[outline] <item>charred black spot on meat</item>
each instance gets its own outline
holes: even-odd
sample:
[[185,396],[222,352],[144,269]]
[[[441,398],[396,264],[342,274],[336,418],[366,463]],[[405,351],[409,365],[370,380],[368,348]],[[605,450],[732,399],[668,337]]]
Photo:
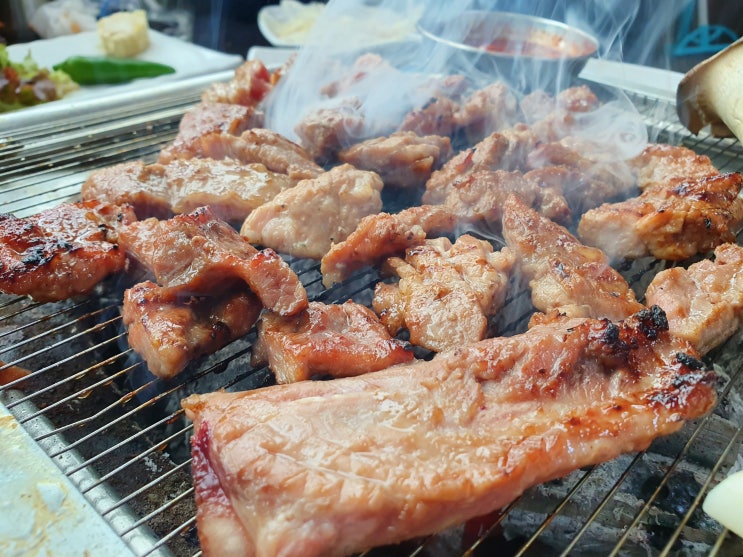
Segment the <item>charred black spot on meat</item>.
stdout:
[[653,340],[657,339],[660,333],[668,331],[669,327],[668,321],[665,312],[659,306],[655,305],[640,311],[634,316],[637,318],[640,332],[649,339]]
[[705,369],[705,364],[698,359],[683,352],[676,353],[676,360],[680,363],[692,370],[700,370]]

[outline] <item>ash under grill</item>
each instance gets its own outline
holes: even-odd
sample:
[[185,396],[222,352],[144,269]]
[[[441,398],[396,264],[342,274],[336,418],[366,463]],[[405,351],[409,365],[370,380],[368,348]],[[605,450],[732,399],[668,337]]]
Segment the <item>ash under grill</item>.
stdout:
[[[198,360],[171,382],[154,379],[128,346],[119,311],[124,286],[111,279],[86,299],[41,305],[25,298],[0,295],[0,370],[17,365],[32,372],[28,377],[0,388],[0,400],[137,555],[199,555],[193,487],[190,472],[190,426],[178,402],[188,394],[219,389],[242,390],[273,384],[273,375],[264,368],[253,369],[249,364],[253,332],[211,356]],[[708,356],[720,373],[719,405],[711,415],[686,425],[677,435],[657,440],[649,450],[576,472],[562,479],[532,488],[507,508],[437,535],[367,552],[368,557],[387,555],[638,555],[742,554],[743,542],[701,512],[701,502],[709,489],[734,469],[742,468],[743,414],[742,331]],[[24,216],[77,197],[81,183],[92,169],[134,159],[154,160],[160,148],[174,137],[181,114],[199,99],[196,89],[121,114],[113,121],[106,117],[81,123],[63,122],[53,129],[33,128],[0,139],[0,203],[2,210]],[[672,106],[654,99],[636,96],[633,100],[644,117],[654,140],[685,145],[710,156],[721,171],[743,171],[743,149],[734,141],[689,136],[677,122]],[[317,263],[289,258],[312,299],[330,302],[354,301],[369,305],[377,275],[374,271],[357,274],[342,285],[324,290]],[[514,295],[499,318],[502,335],[523,331],[531,308],[528,295]],[[639,260],[619,269],[640,294],[664,264],[653,260]]]

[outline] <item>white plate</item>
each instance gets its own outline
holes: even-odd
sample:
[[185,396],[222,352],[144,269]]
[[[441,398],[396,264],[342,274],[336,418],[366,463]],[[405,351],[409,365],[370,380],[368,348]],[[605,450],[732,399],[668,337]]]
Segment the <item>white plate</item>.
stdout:
[[[59,100],[14,111],[0,114],[0,131],[40,122],[47,118],[94,100],[96,108],[105,107],[107,99],[119,98],[123,95],[152,93],[161,88],[167,88],[177,82],[234,68],[242,62],[242,56],[217,52],[155,31],[150,29],[150,47],[137,58],[169,65],[176,69],[175,73],[153,78],[136,80],[125,84],[84,86]],[[7,46],[11,61],[21,61],[29,51],[39,66],[49,68],[71,56],[103,56],[96,31]]]
[[285,47],[295,47],[304,44],[311,28],[316,20],[325,8],[325,4],[318,2],[302,3],[295,0],[283,0],[277,5],[270,5],[262,7],[257,14],[257,22],[259,29],[268,42],[274,46]]

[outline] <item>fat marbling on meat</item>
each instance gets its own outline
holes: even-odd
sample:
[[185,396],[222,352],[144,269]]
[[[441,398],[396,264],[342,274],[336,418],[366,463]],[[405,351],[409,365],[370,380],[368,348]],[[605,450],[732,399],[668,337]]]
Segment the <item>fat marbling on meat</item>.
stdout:
[[534,327],[522,335],[488,339],[439,354],[430,361],[421,361],[351,378],[280,385],[247,392],[218,392],[187,397],[182,404],[195,426],[192,446],[198,532],[204,556],[343,556],[439,531],[505,506],[531,486],[648,446],[654,438],[680,430],[685,421],[706,414],[716,402],[714,373],[705,368],[692,345],[669,335],[662,310],[652,307],[616,324],[607,320],[571,319]]

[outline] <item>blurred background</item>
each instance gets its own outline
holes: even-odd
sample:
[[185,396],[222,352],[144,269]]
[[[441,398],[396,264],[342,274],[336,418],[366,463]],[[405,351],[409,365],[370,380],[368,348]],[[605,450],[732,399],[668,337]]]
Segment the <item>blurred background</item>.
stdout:
[[[261,0],[0,0],[0,38],[9,44],[26,42],[56,34],[86,30],[99,17],[118,10],[147,9],[151,27],[217,51],[245,56],[251,46],[270,46],[270,42],[261,32],[258,25],[258,14],[262,7],[280,3]],[[634,22],[627,27],[623,48],[623,61],[685,72],[698,62],[719,50],[743,34],[743,3],[738,0],[638,0]],[[661,12],[670,16],[657,22],[664,30],[652,38],[654,44],[649,44],[641,29],[649,19],[656,18]],[[514,0],[508,5],[516,11],[529,10],[534,2]]]

